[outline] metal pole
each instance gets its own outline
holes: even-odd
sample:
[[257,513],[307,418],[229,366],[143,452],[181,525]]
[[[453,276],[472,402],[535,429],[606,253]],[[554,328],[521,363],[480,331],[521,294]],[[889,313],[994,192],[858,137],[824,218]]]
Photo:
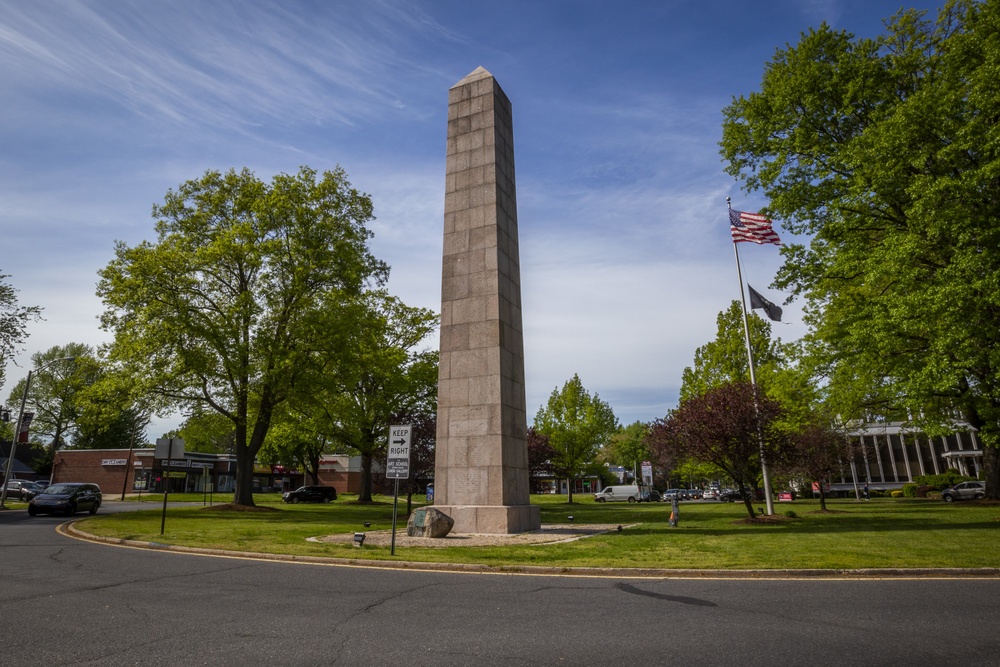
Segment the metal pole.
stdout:
[[167,500],[168,496],[173,443],[174,439],[175,438],[171,437],[168,444],[168,453],[167,464],[164,479],[164,484],[163,503],[161,521],[161,530],[160,534],[163,535],[165,530],[165,520],[167,505]]
[[134,427],[130,434],[130,444],[126,462],[121,497],[121,501],[125,501],[128,480],[134,444]]
[[17,442],[19,438],[21,425],[33,371],[29,370],[27,377],[24,391],[22,395],[22,400],[20,405],[18,417],[15,423],[11,446],[3,479],[3,487],[0,493],[0,508],[6,509],[7,488],[11,473],[16,450]]
[[[748,356],[751,384],[754,391],[754,405],[757,416],[757,427],[760,457],[766,505],[768,515],[773,515],[774,511],[769,472],[766,462],[764,440],[759,417],[759,405],[757,397],[758,388],[755,376],[755,365],[750,336],[748,315],[738,250],[738,245],[734,240],[733,244],[736,262],[741,299],[745,340]],[[731,202],[727,196],[727,204],[731,209]]]
[[391,555],[395,554],[396,533],[398,500],[399,484],[399,478],[395,478],[395,483],[392,527],[391,550]]

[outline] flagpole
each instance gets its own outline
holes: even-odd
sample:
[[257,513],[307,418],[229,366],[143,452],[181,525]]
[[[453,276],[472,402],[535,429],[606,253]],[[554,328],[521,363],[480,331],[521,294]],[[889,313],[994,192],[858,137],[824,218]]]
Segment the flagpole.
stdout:
[[[762,473],[767,514],[773,515],[774,511],[769,472],[766,460],[763,434],[761,429],[758,396],[757,398],[758,387],[755,374],[755,362],[751,342],[747,307],[737,243],[734,240],[733,244],[736,262],[742,308],[743,323],[749,366],[751,383],[754,393],[754,406],[757,419],[757,430],[759,445],[759,451]],[[731,199],[727,196],[727,205],[731,210]]]

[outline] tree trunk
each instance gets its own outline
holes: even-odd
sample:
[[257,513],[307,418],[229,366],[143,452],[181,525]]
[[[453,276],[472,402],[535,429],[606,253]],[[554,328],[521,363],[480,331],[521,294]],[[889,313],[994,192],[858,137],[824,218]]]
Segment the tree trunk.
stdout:
[[825,497],[824,486],[824,482],[820,481],[819,483],[820,501],[821,511],[826,511]]
[[[987,428],[987,421],[983,417],[973,400],[966,393],[962,413],[969,425],[976,430],[978,440],[983,452],[985,491],[985,498],[991,500],[1000,500],[1000,442],[997,441],[996,432],[993,428]],[[990,402],[990,414],[996,415],[998,406]],[[990,426],[994,425],[995,421],[990,421]]]
[[568,477],[568,504],[573,504],[573,490],[575,479],[574,477]]
[[252,481],[253,477],[254,457],[249,451],[249,448],[245,445],[236,444],[236,476],[233,503],[237,505],[254,506],[253,495],[253,486]]
[[361,480],[361,487],[358,498],[358,502],[363,502],[368,503],[372,502],[372,463],[373,459],[372,455],[363,453],[361,457],[362,461]]
[[984,475],[986,498],[992,500],[1000,500],[1000,448],[983,444]]
[[[239,425],[235,431],[237,467],[236,486],[234,493],[234,504],[248,506],[255,506],[253,499],[253,469],[257,454],[264,442],[270,424],[270,420],[274,404],[262,399],[257,415],[252,434],[248,439],[245,426],[241,434]],[[243,415],[247,414],[244,409]]]
[[319,479],[320,457],[313,457],[309,462],[309,467],[308,471],[312,479],[313,485],[319,485],[320,483]]

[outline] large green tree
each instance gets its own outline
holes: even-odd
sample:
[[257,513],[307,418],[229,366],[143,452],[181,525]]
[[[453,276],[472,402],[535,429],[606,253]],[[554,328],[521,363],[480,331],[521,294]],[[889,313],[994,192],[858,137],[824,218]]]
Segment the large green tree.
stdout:
[[268,440],[262,452],[262,457],[267,463],[280,464],[290,468],[303,470],[305,484],[320,485],[319,477],[320,464],[323,454],[328,452],[331,442],[325,420],[315,421],[306,415],[296,412],[290,414],[283,411],[277,413],[268,435]]
[[929,430],[951,428],[956,410],[977,430],[984,446],[988,498],[1000,498],[1000,267],[998,211],[1000,207],[1000,48],[1000,3],[959,0],[947,3],[935,23],[914,11],[902,12],[886,22],[884,34],[866,40],[824,25],[803,35],[797,44],[778,51],[766,67],[759,91],[735,99],[724,111],[722,149],[728,172],[770,198],[769,214],[808,242],[788,245],[776,284],[805,299],[811,354],[825,360],[832,391],[855,398],[856,417],[891,404],[907,410]]
[[296,409],[309,417],[312,424],[323,424],[320,432],[328,435],[335,451],[361,455],[362,469],[358,502],[370,502],[372,498],[373,463],[385,457],[390,423],[399,414],[419,415],[436,413],[436,397],[438,370],[438,352],[425,348],[424,343],[437,326],[437,316],[427,309],[411,307],[383,291],[374,290],[367,293],[353,316],[354,327],[348,332],[346,357],[339,367],[329,369],[325,377],[323,390],[296,403]]
[[546,405],[541,407],[536,415],[533,427],[538,434],[548,438],[549,444],[555,452],[552,462],[554,472],[567,478],[569,482],[568,502],[573,503],[573,483],[589,464],[594,463],[599,450],[618,430],[618,422],[611,407],[596,394],[592,396],[584,387],[578,375],[574,374],[573,378],[566,382],[561,389],[554,389]]
[[372,205],[369,197],[352,188],[342,168],[323,173],[302,167],[296,175],[279,174],[266,184],[248,170],[208,171],[199,179],[185,182],[153,208],[157,240],[132,246],[118,241],[114,258],[100,273],[98,294],[106,304],[101,326],[114,335],[107,357],[133,375],[143,390],[188,408],[200,403],[226,417],[232,423],[236,462],[235,504],[252,505],[252,474],[255,457],[264,443],[277,406],[310,393],[321,379],[321,373],[343,354],[346,334],[354,326],[348,315],[366,287],[383,282],[389,269],[371,255],[368,245]]
[[[26,399],[25,411],[34,413],[30,426],[30,433],[33,440],[46,445],[48,461],[52,460],[57,450],[66,445],[73,443],[79,434],[82,406],[79,400],[80,395],[100,377],[100,365],[91,347],[79,343],[68,343],[31,355],[34,368]],[[19,406],[22,399],[27,377],[12,387],[8,400],[10,406]],[[59,360],[74,357],[72,362]],[[11,418],[16,421],[16,411]]]
[[649,459],[650,453],[646,441],[650,425],[640,420],[626,426],[620,426],[614,434],[610,437],[600,453],[599,458],[605,463],[635,468],[643,461]]
[[164,434],[164,437],[178,436],[185,441],[185,451],[221,454],[235,454],[235,443],[234,438],[235,430],[233,422],[224,415],[210,409],[201,404],[196,404],[181,424],[176,433]]
[[[131,377],[117,373],[113,367],[103,360],[99,360],[93,375],[94,380],[75,395],[74,402],[79,414],[76,421],[77,431],[73,446],[80,448],[107,449],[141,447],[147,444],[146,429],[150,423],[154,408],[148,397],[137,393],[137,388]],[[88,359],[86,364],[93,363]]]
[[151,420],[150,414],[137,405],[125,406],[111,418],[90,419],[85,409],[81,416],[78,432],[73,444],[74,448],[93,449],[128,449],[145,446],[147,442],[146,432]]
[[34,306],[20,306],[17,299],[17,290],[5,281],[10,275],[0,274],[0,386],[3,382],[6,362],[13,357],[27,338],[27,325],[30,321],[40,319],[41,308]]
[[[741,302],[734,300],[727,309],[718,313],[716,338],[696,350],[693,366],[684,368],[679,398],[681,403],[689,398],[702,395],[711,389],[730,383],[750,380],[749,365]],[[747,320],[758,383],[765,388],[769,386],[771,376],[786,362],[787,348],[779,339],[771,340],[771,323],[750,312]]]

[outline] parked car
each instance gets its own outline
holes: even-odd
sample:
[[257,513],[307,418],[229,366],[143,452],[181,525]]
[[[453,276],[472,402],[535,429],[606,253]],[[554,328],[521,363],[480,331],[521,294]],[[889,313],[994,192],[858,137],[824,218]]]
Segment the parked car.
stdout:
[[21,493],[20,497],[22,501],[27,501],[34,497],[43,491],[48,487],[48,484],[43,484],[33,481],[29,481],[27,482],[23,482],[21,486]]
[[743,502],[743,496],[739,490],[726,488],[721,490],[717,495],[718,500],[722,502]]
[[681,489],[668,489],[662,493],[663,501],[671,501],[675,498],[679,500],[683,499],[683,493]]
[[654,489],[650,490],[641,492],[641,502],[657,502],[661,501],[661,495],[659,491]]
[[687,492],[689,499],[698,500],[703,498],[703,491],[700,489],[688,489]]
[[285,492],[282,497],[285,502],[294,504],[300,502],[330,502],[337,499],[337,493],[335,488],[330,486],[303,486],[293,491]]
[[717,498],[720,489],[714,488],[710,488],[705,490],[702,494],[702,498],[706,500],[715,499]]
[[22,497],[22,488],[27,482],[23,480],[12,479],[7,482],[6,487],[6,494],[7,498],[20,500]]
[[942,499],[948,502],[952,502],[956,500],[961,500],[978,499],[985,496],[985,483],[977,481],[969,481],[960,483],[941,492]]
[[91,514],[96,514],[102,502],[102,494],[98,485],[91,483],[58,483],[48,487],[29,501],[28,511],[29,515],[62,513],[70,517],[79,511],[87,510]]

